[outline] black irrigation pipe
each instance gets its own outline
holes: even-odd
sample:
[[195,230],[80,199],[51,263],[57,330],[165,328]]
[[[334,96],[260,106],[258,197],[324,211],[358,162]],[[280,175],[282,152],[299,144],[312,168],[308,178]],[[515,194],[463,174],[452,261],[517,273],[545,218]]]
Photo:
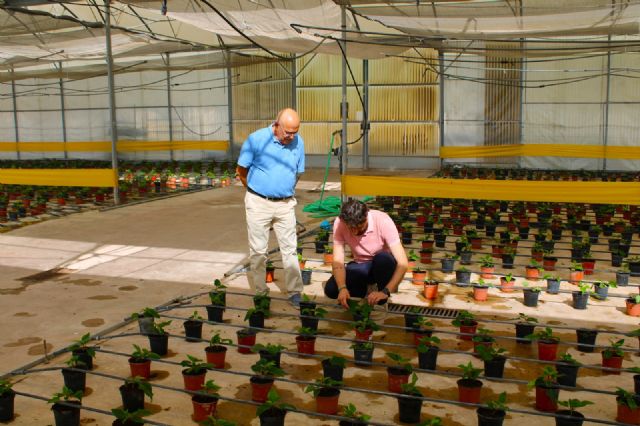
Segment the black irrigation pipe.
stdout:
[[[420,396],[404,395],[387,391],[379,391],[368,389],[345,386],[341,386],[339,390],[397,398],[401,395],[409,399],[414,399],[434,403],[441,403],[466,407],[484,407],[484,404],[478,404]],[[558,385],[559,389],[583,392],[588,392],[616,396],[615,392],[604,391],[593,389],[562,386]],[[538,415],[550,417],[565,417],[554,413],[543,413],[536,411],[517,409],[509,409],[511,412],[530,415]],[[157,388],[185,393],[192,395],[201,395],[202,392],[187,390],[159,384],[151,384]],[[313,416],[317,416],[340,420],[350,420],[341,416],[326,415],[321,413],[297,409],[293,411]],[[307,381],[275,377],[274,381],[307,386],[316,383]],[[215,369],[210,371],[247,377],[251,377],[255,374],[225,369]],[[455,377],[461,377],[461,375],[449,372],[418,369],[413,370],[430,374],[443,375]],[[77,371],[84,371],[91,374],[114,379],[125,380],[121,377],[98,372],[76,369],[71,369]],[[621,425],[621,423],[585,417],[585,421],[603,424]],[[493,381],[502,381],[517,384],[529,384],[526,381],[511,379],[484,378]],[[218,399],[234,402],[249,403],[253,405],[261,405],[253,401],[240,400],[224,397],[218,395]],[[177,362],[163,360],[156,360],[152,362],[159,362],[177,366],[181,365]],[[119,356],[130,356],[127,354],[111,351],[100,351]],[[367,362],[366,365],[388,367],[388,365],[381,363]],[[369,421],[368,424],[386,426],[386,423],[378,423]]]
[[[553,329],[559,329],[576,331],[585,327],[579,327],[577,328],[568,326],[556,325],[552,325],[544,323],[536,323],[536,327],[549,327]],[[517,318],[513,320],[502,320],[484,319],[476,318],[476,321],[481,322],[515,325]],[[614,331],[593,329],[601,333],[619,335],[630,337],[636,337],[634,336],[630,336],[626,333]],[[338,309],[338,305],[329,303],[315,302],[319,306],[323,306],[334,310]],[[226,291],[227,294],[237,295],[247,297],[253,297],[253,295],[239,292]],[[414,329],[399,326],[387,325],[382,324],[381,327],[392,328],[402,328],[408,331],[412,331]],[[404,313],[398,312],[385,311],[386,314],[404,316]],[[285,298],[269,296],[272,300],[287,301],[289,300]],[[332,319],[330,320],[337,322],[352,323],[353,321],[346,320]],[[563,344],[572,345],[577,345],[576,343],[570,342],[562,342]],[[192,297],[194,298],[207,294],[210,292],[206,292]],[[456,333],[443,330],[439,332],[454,334]],[[432,318],[430,315],[417,314],[417,315]],[[220,324],[215,322],[204,321],[210,324]],[[467,333],[457,333],[459,335],[471,335]],[[629,352],[633,351],[640,352],[640,349],[636,350],[630,349]],[[595,347],[605,347],[607,346],[592,345]],[[278,314],[283,316],[288,314]],[[444,318],[439,318],[442,320],[447,320]],[[206,305],[198,305],[201,306],[208,306]]]
[[[110,412],[100,409],[84,405],[80,405],[72,404],[68,402],[64,401],[60,401],[56,403],[67,407],[77,408],[81,410],[84,410],[107,415],[113,417],[115,416]],[[33,394],[20,391],[14,390],[15,394],[18,395],[34,399],[45,401],[50,400],[48,398]],[[172,426],[165,423],[161,423],[150,420],[145,417],[144,424],[147,424],[157,426]]]
[[[297,336],[299,333],[283,330],[272,329],[232,324],[220,323],[203,320],[201,321],[210,325],[220,325],[234,328],[249,329],[260,331]],[[373,340],[372,343],[381,346],[388,346],[394,348],[415,349],[415,346],[402,343],[397,343],[377,341]],[[547,361],[531,358],[517,357],[510,357],[508,358],[539,364],[550,364],[555,365],[562,363],[558,361]],[[341,337],[326,335],[316,335],[316,338],[339,341],[348,343],[352,343],[356,340]],[[432,329],[432,331],[442,334],[449,334],[457,336],[476,336],[471,333],[452,332],[454,331]],[[609,367],[597,366],[584,366],[586,368],[603,371],[613,371],[617,372],[628,371]],[[452,350],[443,350],[443,352],[455,353],[468,356],[473,356],[474,352]],[[492,335],[491,337],[495,339],[514,340],[516,337]],[[558,344],[573,346],[577,346],[579,343],[559,341]],[[166,315],[162,315],[163,317],[182,320],[187,320],[188,318]],[[622,348],[621,351],[628,352],[637,353],[638,350]],[[340,322],[349,322],[351,321],[332,319],[325,319],[329,321]],[[184,339],[185,336],[169,334],[169,336]],[[281,316],[296,316],[288,314],[278,314]],[[250,348],[244,345],[238,345],[241,347]],[[200,341],[209,342],[205,338]],[[231,308],[242,310],[242,308]],[[392,327],[386,325],[382,327]],[[595,347],[597,345],[587,345]],[[599,346],[605,348],[608,346]]]

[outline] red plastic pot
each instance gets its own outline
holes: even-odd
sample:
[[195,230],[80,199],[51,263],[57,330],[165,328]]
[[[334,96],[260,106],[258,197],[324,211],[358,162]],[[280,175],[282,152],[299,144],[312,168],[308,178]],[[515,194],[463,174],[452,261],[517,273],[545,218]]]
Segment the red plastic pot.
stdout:
[[[251,353],[251,347],[255,345],[256,341],[256,334],[251,334],[247,335],[237,334],[238,344],[238,349],[237,347],[238,352],[243,354],[247,354]],[[240,347],[244,345],[246,347]]]
[[356,336],[355,340],[366,341],[371,340],[371,335],[372,337],[373,330],[369,329],[365,329],[362,333],[356,329],[355,332]]
[[595,264],[595,260],[590,260],[588,261],[582,261],[582,263],[584,271],[584,275],[592,275],[594,272]]
[[549,388],[540,386],[536,386],[536,398],[535,407],[537,410],[551,412],[557,411],[558,406],[557,403],[557,398],[559,390],[556,388]]
[[640,407],[632,409],[626,405],[618,404],[617,407],[617,412],[616,421],[621,422],[619,423],[633,424],[635,425],[640,424]]
[[476,333],[477,326],[477,322],[474,321],[475,325],[462,325],[458,328],[460,328],[460,333],[466,333],[470,335],[460,335],[459,338],[466,341],[471,341],[473,337]]
[[151,360],[145,360],[141,362],[137,362],[134,358],[129,358],[129,364],[132,378],[137,376],[141,377],[145,379],[149,379],[150,375],[150,370]]
[[307,336],[297,336],[296,341],[298,353],[303,354],[311,354],[311,355],[315,354],[315,344],[316,338]]
[[417,332],[414,332],[413,335],[413,342],[414,346],[418,346],[419,344],[420,339],[422,339],[424,337],[429,337],[433,334],[432,333],[431,331],[421,331]]
[[334,415],[338,413],[338,408],[340,391],[335,388],[328,388],[326,389],[322,389],[316,398],[316,412],[324,414]]
[[612,356],[608,358],[605,358],[603,353],[602,358],[602,366],[605,367],[618,369],[618,371],[603,370],[603,374],[612,374],[619,375],[620,373],[619,369],[623,368],[622,367],[623,357],[617,356]]
[[202,373],[196,374],[187,374],[184,369],[182,372],[185,390],[199,391],[201,390],[205,380],[206,371]]
[[538,359],[548,361],[555,361],[557,357],[558,346],[558,342],[550,342],[539,340],[538,343]]
[[206,356],[206,362],[212,364],[214,368],[220,369],[224,369],[227,349],[225,346],[209,346],[205,348]]
[[473,403],[479,403],[482,386],[482,382],[479,380],[461,379],[457,381],[458,389],[458,399],[460,402]]
[[408,383],[410,373],[403,369],[394,367],[387,368],[388,378],[388,391],[390,392],[401,393],[402,391],[401,385]]
[[252,400],[254,401],[263,403],[267,400],[267,396],[269,391],[273,385],[273,379],[262,377],[257,376],[253,376],[250,380],[252,391]]
[[200,422],[204,421],[207,417],[212,415],[215,413],[218,400],[217,398],[198,395],[194,395],[192,398],[192,402],[193,410],[192,420],[196,422]]

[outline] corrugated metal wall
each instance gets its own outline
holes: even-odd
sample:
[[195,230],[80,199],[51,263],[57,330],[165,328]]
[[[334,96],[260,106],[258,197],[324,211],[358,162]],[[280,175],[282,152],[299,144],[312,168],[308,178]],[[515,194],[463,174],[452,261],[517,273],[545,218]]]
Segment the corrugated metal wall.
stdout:
[[[507,145],[520,143],[521,101],[522,65],[520,60],[511,58],[487,57],[486,62],[486,74],[487,82],[485,88],[485,145]],[[513,47],[518,47],[514,43]]]

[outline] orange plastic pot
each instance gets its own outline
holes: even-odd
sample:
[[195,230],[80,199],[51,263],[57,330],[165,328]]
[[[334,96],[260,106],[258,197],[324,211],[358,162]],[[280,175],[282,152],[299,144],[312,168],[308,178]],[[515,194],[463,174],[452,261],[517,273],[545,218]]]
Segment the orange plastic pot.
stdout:
[[486,301],[488,297],[488,287],[480,286],[474,286],[473,291],[473,296],[474,300],[479,301]]
[[640,316],[640,304],[636,304],[633,300],[634,299],[627,299],[626,302],[626,311],[627,315],[638,317],[636,316]]
[[515,285],[515,280],[507,281],[503,278],[501,278],[500,281],[501,285],[500,288],[501,292],[514,292],[513,288]]
[[481,278],[486,279],[490,279],[494,278],[493,271],[494,273],[495,267],[481,267]]
[[526,267],[526,279],[532,281],[538,281],[540,277],[540,273],[538,268],[536,267]]
[[275,270],[269,269],[266,270],[266,275],[265,279],[266,283],[273,283],[274,281]]
[[437,298],[438,290],[438,284],[425,284],[424,287],[424,295],[425,299],[429,300],[433,300]]
[[326,251],[323,255],[324,264],[327,265],[331,265],[333,262],[333,253],[326,253]]
[[415,285],[423,285],[424,282],[426,278],[427,273],[424,271],[420,272],[414,271],[412,273],[412,284]]
[[571,284],[575,284],[575,285],[579,284],[579,282],[583,280],[584,276],[584,271],[571,271],[570,274],[570,278],[569,280]]

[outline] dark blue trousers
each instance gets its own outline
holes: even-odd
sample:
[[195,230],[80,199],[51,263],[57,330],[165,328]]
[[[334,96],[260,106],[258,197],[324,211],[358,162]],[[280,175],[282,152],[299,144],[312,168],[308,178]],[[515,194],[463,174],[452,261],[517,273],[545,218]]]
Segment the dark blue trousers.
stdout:
[[[397,263],[392,254],[387,252],[380,252],[373,257],[372,261],[361,263],[351,262],[346,265],[346,282],[347,288],[351,296],[361,298],[366,296],[368,285],[376,283],[378,290],[382,290],[389,282],[395,270]],[[324,291],[326,296],[333,299],[337,299],[339,291],[334,277],[332,275],[327,282]]]

